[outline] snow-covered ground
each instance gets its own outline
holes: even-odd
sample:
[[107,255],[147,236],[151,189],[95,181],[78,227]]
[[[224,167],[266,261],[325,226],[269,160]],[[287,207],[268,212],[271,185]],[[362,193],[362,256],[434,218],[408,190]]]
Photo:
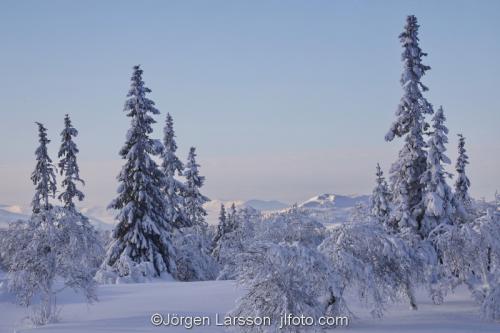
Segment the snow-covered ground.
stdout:
[[[37,328],[30,328],[23,319],[26,315],[26,310],[13,304],[11,295],[0,292],[0,333],[20,332],[77,333],[170,332],[174,333],[185,332],[224,332],[224,328],[213,325],[198,327],[188,330],[182,327],[155,327],[150,322],[151,315],[155,313],[191,316],[207,316],[214,319],[216,314],[222,317],[227,311],[233,308],[237,299],[244,292],[237,287],[234,281],[211,281],[207,282],[161,282],[141,284],[104,285],[99,287],[99,302],[90,306],[86,305],[80,296],[69,290],[63,292],[57,297],[61,310],[59,323]],[[475,332],[500,332],[500,324],[482,322],[478,315],[478,306],[472,302],[467,291],[461,288],[457,293],[450,296],[443,305],[433,305],[422,292],[419,296],[419,311],[409,310],[407,304],[401,304],[390,307],[389,311],[383,319],[373,320],[360,305],[356,303],[352,308],[359,318],[350,318],[351,322],[347,331],[352,333],[365,332],[375,333],[396,332],[433,332],[438,333]],[[340,327],[335,331],[346,329]]]

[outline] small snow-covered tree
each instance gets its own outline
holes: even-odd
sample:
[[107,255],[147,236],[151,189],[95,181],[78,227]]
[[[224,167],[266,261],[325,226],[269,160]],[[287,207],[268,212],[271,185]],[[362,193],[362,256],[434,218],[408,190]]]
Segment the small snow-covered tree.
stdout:
[[226,234],[228,230],[227,221],[227,217],[225,208],[224,204],[221,204],[218,221],[217,230],[217,231],[214,238],[212,242],[212,254],[214,258],[219,262],[219,258],[220,244],[224,235]]
[[199,175],[198,169],[200,166],[196,161],[195,147],[191,147],[189,152],[188,159],[184,173],[186,179],[184,197],[184,210],[187,218],[190,222],[190,225],[197,226],[206,226],[205,218],[207,213],[203,206],[209,199],[200,193],[200,188],[204,185],[205,177]]
[[375,218],[388,229],[391,230],[395,227],[389,224],[390,222],[389,218],[391,210],[390,206],[391,196],[389,189],[381,168],[377,162],[376,175],[376,185],[373,191],[371,198],[370,205],[371,211],[371,215]]
[[229,231],[236,229],[237,225],[237,211],[235,203],[233,202],[230,207],[228,214],[227,212],[226,223],[226,232]]
[[61,133],[62,140],[58,156],[60,158],[59,167],[60,174],[64,176],[62,183],[63,190],[58,197],[63,203],[65,207],[70,209],[74,209],[75,205],[73,201],[75,197],[80,201],[83,201],[84,195],[81,191],[77,189],[76,182],[85,183],[79,176],[79,168],[77,162],[77,155],[79,151],[72,137],[78,136],[78,132],[72,125],[71,120],[68,114],[66,114],[64,120],[65,127]]
[[[56,294],[64,288],[70,288],[83,292],[88,302],[97,301],[96,290],[96,284],[93,278],[97,268],[102,259],[103,250],[99,243],[96,232],[86,221],[82,220],[83,216],[70,210],[55,207],[49,210],[44,210],[32,215],[28,221],[18,221],[10,224],[0,248],[3,257],[9,258],[7,263],[8,269],[7,281],[9,290],[15,294],[19,303],[33,308],[31,319],[35,325],[43,325],[57,320]],[[56,289],[56,278],[62,281],[62,288]]]
[[50,210],[52,206],[49,201],[49,197],[54,197],[56,192],[56,183],[55,168],[50,157],[48,156],[47,146],[50,141],[47,137],[47,130],[43,124],[37,122],[39,135],[39,146],[36,150],[35,153],[37,164],[31,176],[31,180],[35,186],[35,194],[32,201],[32,209],[33,213],[38,213],[44,210]]
[[358,292],[359,297],[366,302],[372,309],[372,316],[381,317],[388,303],[407,298],[412,308],[417,308],[414,292],[414,288],[425,281],[425,268],[427,264],[435,262],[435,257],[431,247],[426,246],[423,241],[416,248],[411,246],[397,235],[389,235],[379,223],[367,222],[363,223],[348,223],[332,230],[331,235],[325,239],[318,249],[329,259],[332,266],[340,277],[340,297],[349,290]]
[[423,196],[423,202],[425,213],[420,226],[420,233],[423,237],[427,237],[432,230],[438,225],[443,224],[451,224],[454,212],[452,192],[445,179],[451,176],[444,169],[443,164],[449,164],[450,160],[445,154],[446,149],[445,145],[448,141],[447,136],[448,130],[444,124],[446,119],[443,112],[443,108],[441,106],[432,118],[432,127],[433,131],[428,143],[427,166],[421,181],[424,187]]
[[268,216],[264,216],[258,223],[254,223],[254,237],[259,241],[264,241],[276,244],[283,242],[292,243],[297,242],[305,246],[312,248],[316,248],[324,239],[326,235],[326,229],[323,224],[319,222],[305,210],[296,206],[294,206],[283,212],[275,213]]
[[462,134],[458,134],[459,141],[458,148],[458,157],[455,165],[455,169],[457,173],[457,178],[455,184],[454,199],[457,211],[462,220],[473,210],[472,205],[472,201],[469,195],[468,191],[470,187],[470,181],[466,174],[466,167],[468,163],[469,165],[468,156],[465,147],[465,138]]
[[119,182],[118,194],[108,207],[118,210],[117,219],[118,223],[113,231],[113,240],[109,247],[106,258],[98,274],[97,278],[102,282],[140,282],[169,273],[175,273],[174,250],[172,246],[172,224],[166,223],[168,215],[166,210],[167,204],[161,187],[165,184],[165,177],[153,158],[162,152],[162,143],[149,137],[153,130],[152,126],[155,122],[152,116],[159,114],[153,101],[147,98],[146,94],[152,91],[145,86],[142,77],[143,72],[139,66],[134,66],[131,85],[124,110],[131,119],[131,126],[127,133],[126,141],[120,152],[121,157],[125,162],[117,178]]
[[[322,331],[321,327],[304,325],[279,327],[283,315],[288,314],[315,318],[315,323],[319,317],[324,315],[330,300],[335,298],[338,293],[335,275],[332,268],[321,254],[315,249],[304,246],[297,242],[290,243],[284,242],[276,244],[266,242],[252,244],[239,255],[238,275],[238,281],[247,291],[238,301],[237,307],[230,312],[230,316],[257,317],[271,317],[271,326],[240,327],[241,332],[317,332]],[[336,314],[345,316],[345,312]]]
[[222,280],[235,279],[237,272],[237,255],[241,253],[245,248],[246,245],[254,238],[255,230],[255,225],[261,221],[261,214],[254,209],[247,207],[237,211],[234,217],[229,216],[233,222],[228,220],[226,215],[225,229],[220,238],[215,249],[212,253],[217,260],[221,268],[217,279]]
[[407,17],[404,31],[400,34],[399,38],[403,47],[402,59],[404,68],[401,77],[401,82],[404,92],[396,111],[396,120],[384,138],[388,141],[392,141],[396,137],[404,137],[404,143],[397,160],[392,166],[390,171],[391,175],[390,179],[393,196],[394,209],[392,217],[400,230],[407,234],[417,235],[424,212],[422,205],[422,196],[423,186],[421,182],[421,177],[426,168],[426,153],[424,149],[426,145],[423,135],[427,125],[423,116],[434,113],[432,106],[422,94],[429,89],[421,81],[422,77],[431,67],[422,64],[422,58],[427,55],[421,49],[419,45],[418,30],[419,26],[415,16],[411,15]]
[[177,146],[175,139],[175,134],[173,126],[173,117],[167,112],[165,127],[164,128],[164,136],[162,158],[162,169],[165,177],[164,186],[166,223],[173,227],[177,228],[188,227],[192,226],[192,221],[188,219],[183,209],[184,199],[182,196],[186,191],[184,184],[177,179],[176,180],[176,175],[180,176],[183,174],[184,166],[176,154]]
[[193,227],[177,229],[175,232],[174,243],[174,247],[176,250],[176,257],[175,261],[177,270],[175,277],[182,281],[198,281],[215,280],[218,274],[218,266],[217,262],[210,252],[210,246],[211,244],[207,229],[201,226],[193,226]]
[[481,305],[481,316],[489,320],[500,320],[500,299],[498,295],[498,287],[500,283],[500,217],[491,210],[487,210],[486,214],[469,223],[451,225],[443,224],[434,229],[429,238],[434,244],[440,258],[443,278],[441,282],[444,290],[452,290],[462,283],[468,286],[473,296]]

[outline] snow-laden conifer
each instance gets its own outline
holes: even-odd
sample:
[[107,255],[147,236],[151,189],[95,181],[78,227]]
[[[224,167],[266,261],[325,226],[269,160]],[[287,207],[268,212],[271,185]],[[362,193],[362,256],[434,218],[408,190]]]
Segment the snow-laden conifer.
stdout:
[[54,197],[56,192],[56,183],[55,168],[50,157],[48,156],[47,146],[50,141],[47,137],[47,130],[43,124],[37,122],[38,128],[39,140],[40,146],[35,150],[36,162],[37,160],[35,168],[30,178],[35,186],[35,194],[32,201],[32,209],[33,213],[38,213],[43,210],[47,211],[53,208],[49,201],[49,197]]
[[167,113],[164,129],[164,134],[162,158],[162,170],[165,176],[164,189],[165,203],[166,223],[176,228],[189,227],[193,225],[187,217],[183,209],[184,201],[183,195],[186,190],[183,183],[176,178],[176,176],[182,176],[184,168],[184,165],[176,155],[177,147],[173,125],[173,119],[171,115]]
[[220,244],[224,235],[227,233],[228,229],[227,220],[227,216],[224,204],[221,204],[219,214],[217,229],[216,233],[212,242],[212,254],[214,258],[218,261],[219,261]]
[[152,116],[159,114],[153,101],[145,96],[152,91],[145,86],[142,77],[143,72],[139,66],[134,66],[131,85],[124,108],[127,116],[131,118],[131,126],[127,133],[125,143],[119,154],[125,162],[117,178],[119,182],[118,194],[108,207],[118,210],[117,219],[118,223],[113,232],[113,240],[108,250],[106,259],[98,275],[99,280],[103,282],[116,282],[117,278],[121,282],[139,282],[168,273],[175,273],[174,254],[172,244],[172,226],[165,222],[167,215],[165,198],[161,188],[165,183],[165,177],[152,156],[160,155],[162,148],[161,142],[149,137],[153,130],[151,125],[156,122]]
[[186,217],[190,222],[190,225],[195,226],[205,226],[206,224],[205,218],[207,213],[203,206],[209,199],[200,193],[200,188],[204,185],[205,177],[199,175],[199,169],[200,165],[196,162],[196,155],[195,148],[191,146],[188,157],[188,161],[185,168],[184,175],[186,179],[185,183],[184,200],[184,210]]
[[424,211],[422,205],[422,190],[421,177],[426,168],[426,153],[424,149],[426,145],[423,136],[424,131],[427,126],[424,118],[426,114],[433,114],[433,107],[422,94],[429,89],[421,81],[422,77],[431,67],[422,64],[422,57],[428,55],[421,50],[419,45],[417,17],[410,15],[407,19],[404,31],[399,37],[403,48],[402,59],[404,68],[400,81],[404,92],[396,111],[397,118],[386,135],[386,140],[391,141],[396,137],[404,137],[404,143],[397,160],[392,166],[390,172],[390,177],[393,196],[394,208],[393,217],[399,228],[415,235],[419,227]]
[[377,162],[376,175],[376,185],[374,189],[372,194],[370,203],[371,209],[371,215],[378,220],[378,221],[389,229],[393,230],[393,226],[390,225],[390,221],[389,219],[391,210],[390,206],[391,194],[381,168]]
[[469,164],[467,152],[465,148],[465,138],[462,134],[458,134],[459,141],[458,146],[458,157],[455,165],[455,169],[457,173],[457,177],[454,188],[454,198],[458,213],[463,217],[464,217],[473,210],[472,205],[472,201],[470,197],[468,192],[470,187],[470,181],[466,174],[466,168],[467,164]]
[[444,124],[446,119],[442,107],[440,107],[433,117],[432,122],[432,133],[428,142],[427,165],[426,170],[422,176],[422,183],[424,187],[423,196],[423,203],[425,211],[425,215],[421,222],[420,233],[423,237],[427,237],[430,232],[438,225],[443,224],[451,224],[454,212],[452,192],[446,180],[450,176],[444,169],[443,164],[450,164],[450,160],[445,154],[446,150],[445,145],[448,141],[447,136],[448,130]]
[[77,187],[75,182],[85,183],[79,176],[79,168],[77,162],[77,155],[79,151],[72,137],[78,136],[78,132],[72,125],[71,120],[68,114],[66,114],[64,120],[65,127],[61,133],[61,144],[58,155],[60,160],[58,165],[60,173],[64,178],[62,182],[63,191],[59,194],[58,198],[63,202],[65,207],[71,209],[75,209],[74,198],[75,198],[82,202],[84,195]]

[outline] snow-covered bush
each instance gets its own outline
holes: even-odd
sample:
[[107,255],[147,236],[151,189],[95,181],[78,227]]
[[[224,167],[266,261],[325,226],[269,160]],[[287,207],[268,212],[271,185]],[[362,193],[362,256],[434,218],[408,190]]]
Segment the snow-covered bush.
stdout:
[[15,294],[19,303],[25,306],[31,306],[35,296],[40,296],[40,305],[35,305],[36,309],[31,318],[35,324],[42,325],[56,320],[57,311],[56,306],[56,278],[61,280],[64,288],[68,287],[83,292],[88,302],[92,302],[97,299],[95,291],[96,285],[93,277],[99,263],[102,259],[102,250],[96,233],[85,217],[73,211],[57,207],[47,210],[43,210],[33,216],[27,221],[20,221],[11,223],[0,249],[8,267],[8,289]]
[[271,326],[240,327],[242,332],[296,332],[319,331],[319,327],[311,326],[287,326],[279,331],[280,318],[287,313],[296,316],[308,316],[316,319],[324,314],[328,306],[338,293],[336,286],[336,278],[331,269],[332,267],[318,251],[307,247],[297,242],[283,242],[276,244],[266,242],[252,244],[239,255],[238,275],[238,281],[247,291],[243,297],[239,299],[237,307],[228,314],[232,316],[271,317]]
[[485,320],[496,321],[500,321],[500,281],[497,280],[495,286],[489,290],[481,305],[481,317]]
[[330,264],[341,278],[340,292],[341,297],[347,290],[356,291],[361,299],[365,301],[372,310],[372,316],[381,317],[387,303],[399,301],[404,298],[408,298],[412,309],[417,307],[414,295],[414,288],[425,280],[425,268],[427,263],[434,261],[433,252],[426,249],[419,251],[412,249],[405,241],[394,235],[389,235],[380,223],[367,223],[349,223],[334,229],[329,237],[325,239],[318,249],[330,260]]
[[441,225],[431,233],[430,238],[437,249],[441,264],[439,265],[440,273],[442,277],[439,282],[444,290],[451,290],[460,284],[466,284],[471,291],[474,298],[481,303],[482,316],[489,319],[498,320],[498,310],[500,303],[498,288],[500,279],[500,220],[497,213],[489,210],[486,214],[470,223],[454,225]]
[[276,244],[283,242],[291,243],[298,242],[303,245],[311,248],[315,248],[322,242],[325,237],[325,227],[314,218],[305,210],[294,206],[285,212],[273,214],[264,218],[258,223],[254,223],[254,231],[256,240],[262,242],[270,242]]
[[175,262],[177,269],[175,277],[182,281],[200,281],[213,280],[217,277],[218,271],[218,265],[214,258],[210,255],[210,239],[205,227],[199,226],[179,229],[174,236],[174,246],[176,250],[176,257]]
[[237,256],[244,251],[247,245],[254,241],[255,227],[261,220],[261,214],[252,208],[244,208],[228,215],[227,220],[227,230],[220,239],[217,246],[212,253],[217,253],[217,260],[220,266],[220,271],[217,279],[221,280],[236,279],[237,270]]

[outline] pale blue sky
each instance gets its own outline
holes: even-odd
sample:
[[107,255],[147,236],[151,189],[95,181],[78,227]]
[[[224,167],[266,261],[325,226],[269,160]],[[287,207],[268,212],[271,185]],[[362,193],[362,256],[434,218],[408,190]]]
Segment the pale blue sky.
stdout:
[[[0,1],[0,203],[28,203],[31,197],[29,174],[34,165],[33,152],[36,146],[36,121],[44,122],[52,139],[51,152],[55,158],[64,113],[69,113],[80,132],[78,142],[81,152],[82,175],[87,181],[87,204],[107,204],[115,191],[114,178],[120,166],[117,155],[129,123],[122,110],[133,64],[142,64],[145,82],[154,92],[150,95],[162,112],[159,122],[163,123],[165,113],[170,112],[174,118],[180,157],[184,159],[190,145],[197,146],[203,173],[207,176],[206,194],[213,198],[230,199],[277,199],[293,203],[322,192],[366,193],[372,190],[374,165],[379,160],[386,171],[395,158],[401,141],[386,144],[383,140],[402,92],[399,85],[401,49],[397,37],[402,29],[407,14],[416,14],[421,24],[421,46],[429,55],[425,62],[433,67],[424,80],[430,89],[427,97],[435,106],[444,105],[450,131],[450,157],[455,158],[456,133],[461,132],[467,137],[471,161],[470,173],[473,195],[490,197],[500,185],[500,98],[500,1],[131,1]],[[159,125],[155,135],[161,137]]]

